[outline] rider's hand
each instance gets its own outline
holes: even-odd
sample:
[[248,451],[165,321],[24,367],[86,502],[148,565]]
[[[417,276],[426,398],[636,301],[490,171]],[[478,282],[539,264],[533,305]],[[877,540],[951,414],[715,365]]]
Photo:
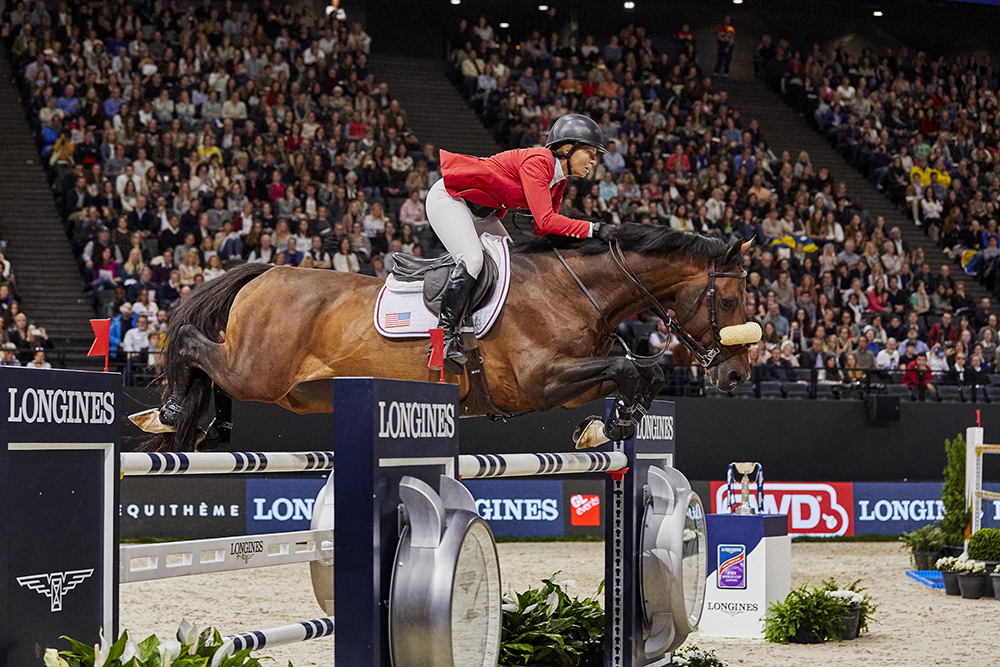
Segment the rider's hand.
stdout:
[[615,237],[614,230],[615,225],[604,222],[594,222],[593,224],[592,237],[608,243]]

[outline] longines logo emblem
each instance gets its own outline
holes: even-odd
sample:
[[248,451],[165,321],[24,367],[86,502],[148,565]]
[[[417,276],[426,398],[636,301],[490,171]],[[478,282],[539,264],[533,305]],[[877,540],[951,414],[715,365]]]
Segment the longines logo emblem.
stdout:
[[82,582],[94,574],[94,569],[72,571],[41,574],[19,577],[16,580],[18,584],[44,595],[50,599],[50,612],[61,612],[63,596],[74,589]]

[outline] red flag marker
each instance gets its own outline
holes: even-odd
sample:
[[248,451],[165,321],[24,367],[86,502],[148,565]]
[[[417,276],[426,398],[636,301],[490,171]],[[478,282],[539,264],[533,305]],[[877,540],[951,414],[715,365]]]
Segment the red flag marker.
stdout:
[[105,364],[104,371],[108,372],[109,362],[110,330],[111,319],[91,319],[90,321],[95,337],[95,339],[89,351],[87,356],[105,356]]
[[433,369],[440,369],[440,375],[439,382],[445,382],[445,372],[443,367],[444,353],[444,333],[442,327],[430,329],[429,332],[431,341],[432,349],[428,363],[428,368]]

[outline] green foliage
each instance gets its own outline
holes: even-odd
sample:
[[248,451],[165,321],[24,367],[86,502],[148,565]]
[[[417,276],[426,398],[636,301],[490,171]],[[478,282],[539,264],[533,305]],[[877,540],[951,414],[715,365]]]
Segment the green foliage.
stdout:
[[898,539],[905,543],[907,547],[916,552],[933,552],[938,551],[945,545],[945,535],[941,528],[929,524],[916,529],[911,532],[902,534]]
[[715,649],[702,649],[693,644],[680,647],[674,654],[671,665],[689,667],[726,667],[726,663],[718,657]]
[[603,664],[603,649],[605,616],[598,599],[603,588],[603,582],[594,597],[584,599],[570,598],[562,586],[551,579],[543,580],[544,586],[540,589],[532,588],[513,596],[504,597],[499,667],[533,666],[576,667],[598,666]]
[[224,641],[216,629],[209,627],[198,633],[197,627],[183,620],[177,632],[177,640],[160,641],[154,634],[136,644],[130,637],[127,631],[123,631],[114,644],[108,644],[101,631],[101,644],[92,647],[68,637],[61,637],[70,643],[71,650],[60,652],[53,648],[46,649],[44,659],[45,667],[260,667],[260,660],[273,660],[265,657],[259,658],[251,657],[249,649],[226,655],[232,645]]
[[944,517],[940,523],[945,539],[945,544],[952,546],[960,546],[964,544],[965,531],[971,519],[971,513],[966,500],[965,492],[966,444],[963,434],[959,433],[953,440],[945,440],[947,464],[944,470],[944,480],[942,488],[942,500],[944,507]]
[[868,631],[868,621],[879,622],[875,617],[878,607],[874,602],[874,600],[867,592],[867,587],[860,587],[861,579],[856,580],[847,586],[842,587],[838,587],[835,581],[831,578],[822,582],[824,590],[831,591],[850,591],[861,598],[857,603],[862,607],[859,618],[858,636],[867,631]]
[[968,556],[970,559],[987,561],[1000,561],[1000,530],[993,528],[983,528],[974,533],[970,538],[968,548]]
[[[831,594],[836,590],[836,584],[831,580],[823,581],[823,587],[808,586],[804,585],[794,590],[781,602],[771,603],[764,618],[765,624],[765,640],[777,643],[788,643],[801,629],[814,631],[822,642],[838,638],[845,627],[842,616],[851,604],[847,598]],[[862,605],[862,624],[869,620],[864,614],[864,593],[858,603]],[[869,603],[871,613],[876,609]],[[856,588],[859,581],[851,585]]]

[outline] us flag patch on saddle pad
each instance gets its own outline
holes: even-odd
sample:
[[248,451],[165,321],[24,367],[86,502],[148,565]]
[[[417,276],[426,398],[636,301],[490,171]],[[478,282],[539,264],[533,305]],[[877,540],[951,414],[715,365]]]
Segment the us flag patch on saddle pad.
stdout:
[[410,322],[410,312],[404,312],[400,313],[387,313],[385,316],[385,322],[384,326],[387,328],[402,327],[409,326]]

